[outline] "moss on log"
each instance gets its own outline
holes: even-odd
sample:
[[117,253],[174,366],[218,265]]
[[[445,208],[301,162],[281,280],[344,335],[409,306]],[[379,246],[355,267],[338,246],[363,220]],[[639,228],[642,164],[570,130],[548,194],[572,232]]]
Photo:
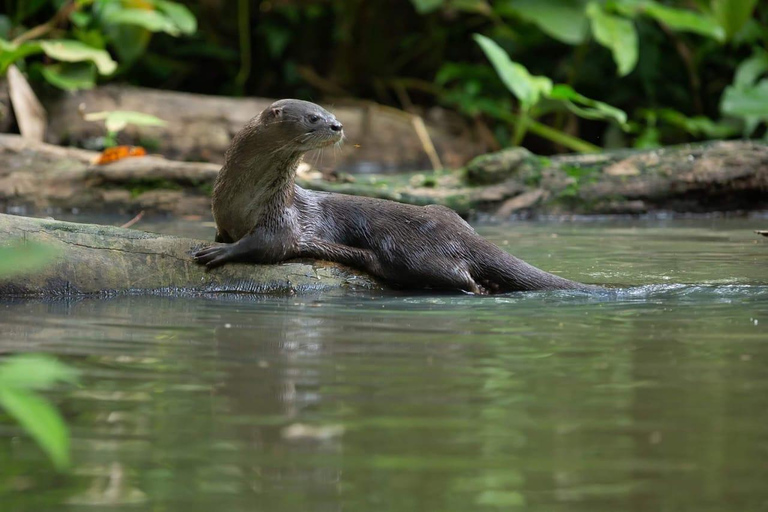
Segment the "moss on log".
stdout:
[[190,253],[210,242],[185,238],[179,238],[108,226],[73,223],[0,214],[0,247],[11,246],[21,243],[42,243],[54,248],[56,255],[53,262],[41,270],[8,278],[0,278],[0,297],[37,296],[109,295],[139,293],[176,295],[225,294],[291,294],[349,289],[382,289],[381,285],[362,273],[327,262],[292,262],[276,265],[232,264],[208,272],[192,260]]
[[[524,214],[568,214],[645,213],[661,210],[690,212],[768,209],[768,144],[750,141],[723,141],[645,151],[618,151],[592,155],[568,155],[546,158],[515,149],[479,157],[466,168],[453,171],[349,176],[331,182],[311,174],[298,177],[300,185],[313,189],[383,198],[414,204],[443,204],[470,218],[475,211],[496,214],[501,217]],[[76,210],[100,213],[170,213],[176,215],[210,215],[210,190],[220,167],[215,164],[172,161],[154,156],[124,159],[105,166],[91,165],[95,152],[28,141],[14,135],[0,135],[0,211],[27,214]]]

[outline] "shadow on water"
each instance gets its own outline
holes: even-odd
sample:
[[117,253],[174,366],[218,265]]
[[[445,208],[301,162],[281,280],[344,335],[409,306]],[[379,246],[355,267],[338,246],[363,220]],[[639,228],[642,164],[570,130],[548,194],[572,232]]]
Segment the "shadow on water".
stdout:
[[70,475],[56,475],[34,444],[12,426],[0,426],[0,502],[13,511],[109,509],[323,511],[359,510],[450,511],[514,509],[558,511],[758,510],[768,502],[765,459],[768,449],[768,336],[768,285],[764,284],[765,246],[751,244],[731,232],[714,240],[684,240],[702,235],[689,225],[667,239],[679,251],[660,251],[659,231],[641,228],[624,238],[618,228],[572,226],[558,233],[557,243],[570,249],[567,259],[557,255],[549,242],[552,226],[527,225],[489,234],[499,243],[509,239],[521,257],[568,276],[588,274],[601,283],[627,282],[629,287],[598,293],[568,292],[523,293],[489,297],[400,293],[220,298],[118,297],[106,300],[30,301],[0,303],[0,352],[50,352],[83,371],[81,387],[50,392],[72,428],[75,469]]

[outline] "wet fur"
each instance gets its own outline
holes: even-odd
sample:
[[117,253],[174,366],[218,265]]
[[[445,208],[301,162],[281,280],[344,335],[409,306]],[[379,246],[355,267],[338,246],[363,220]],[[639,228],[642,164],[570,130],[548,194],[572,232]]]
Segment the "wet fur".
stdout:
[[338,141],[340,133],[329,128],[338,123],[334,116],[315,104],[296,100],[280,100],[250,121],[234,139],[214,188],[213,211],[217,226],[217,241],[226,244],[206,248],[194,255],[197,261],[212,268],[230,261],[273,263],[299,257],[328,260],[363,270],[401,287],[458,290],[475,293],[492,293],[527,290],[589,288],[584,285],[549,274],[507,253],[478,235],[471,226],[449,208],[436,205],[422,207],[377,199],[305,190],[294,183],[295,171],[306,151]]

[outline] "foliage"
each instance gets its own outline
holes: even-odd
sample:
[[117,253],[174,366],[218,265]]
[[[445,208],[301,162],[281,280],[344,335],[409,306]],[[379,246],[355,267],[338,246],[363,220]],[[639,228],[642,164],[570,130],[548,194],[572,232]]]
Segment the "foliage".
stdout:
[[[603,105],[629,106],[634,108],[634,121],[617,124],[636,136],[635,146],[653,146],[686,138],[728,137],[740,133],[753,136],[762,122],[767,120],[768,80],[761,79],[766,70],[759,49],[738,67],[734,83],[728,86],[719,79],[708,85],[707,93],[722,94],[721,100],[705,98],[702,83],[709,66],[729,66],[733,52],[748,44],[766,45],[768,35],[763,12],[755,10],[756,0],[702,0],[695,2],[643,0],[504,0],[493,2],[482,0],[411,0],[418,13],[432,17],[451,12],[484,17],[493,23],[485,33],[492,35],[497,47],[489,51],[487,39],[478,39],[503,82],[518,100],[521,113],[531,112],[531,106],[551,98],[549,72],[564,77],[566,82],[560,92],[573,97],[577,84],[601,99],[600,115],[580,111],[577,104],[567,106],[572,115],[585,119],[608,121],[617,119],[605,113]],[[547,66],[546,59],[538,58],[534,63],[546,73],[538,76],[528,72],[523,61],[536,54],[536,48],[550,48],[552,39],[562,45],[574,47],[572,55],[565,59],[556,58]],[[488,116],[486,108],[472,109],[471,100],[465,94],[458,103],[455,92],[466,83],[476,83],[475,74],[453,73],[451,79],[454,90],[440,96],[444,103],[458,106],[463,112],[482,111]],[[566,125],[562,114],[557,114],[551,135],[536,133],[571,149],[577,147],[558,139]],[[601,52],[607,51],[615,65],[616,81],[606,76]],[[460,69],[461,63],[449,62],[443,69]],[[522,141],[518,129],[510,142],[518,143]],[[626,136],[614,135],[613,140],[626,140]],[[566,64],[565,72],[558,68],[558,62]],[[507,50],[507,57],[500,56],[501,47]],[[540,35],[531,32],[529,27],[536,27]],[[489,103],[487,90],[482,101]]]
[[[515,124],[516,130],[513,144],[519,145],[531,123],[531,119],[536,117],[535,110],[543,100],[549,99],[571,111],[578,116],[590,119],[615,120],[622,126],[626,126],[627,116],[623,111],[601,102],[587,98],[565,84],[554,85],[548,77],[531,75],[525,67],[511,60],[506,52],[492,40],[477,33],[474,38],[482,48],[504,83],[520,103],[520,114]],[[577,151],[592,151],[585,142],[576,140],[558,132],[538,131],[539,135]]]
[[16,420],[47,454],[55,466],[60,470],[69,466],[69,434],[67,426],[58,411],[45,399],[35,392],[49,388],[58,382],[76,382],[77,374],[72,368],[48,356],[36,355],[18,355],[7,358],[0,364],[0,408]]
[[[416,110],[438,104],[464,114],[499,146],[519,142],[538,152],[593,150],[597,147],[657,145],[744,134],[759,138],[766,133],[764,117],[748,107],[764,98],[759,75],[753,82],[735,81],[736,70],[755,53],[768,47],[768,9],[760,9],[757,0],[406,0],[391,2],[367,2],[359,0],[286,0],[256,3],[244,0],[225,3],[178,0],[174,3],[151,0],[78,0],[77,9],[42,36],[29,39],[23,45],[12,41],[55,17],[56,8],[68,3],[61,0],[10,1],[18,5],[9,18],[0,16],[0,68],[8,59],[26,63],[29,74],[66,89],[92,86],[101,77],[120,77],[135,84],[205,93],[310,98],[354,96]],[[556,92],[568,95],[567,101],[527,90],[507,70],[499,81],[482,48],[471,43],[475,33],[488,38],[501,47],[529,86],[532,78],[546,78]],[[107,53],[118,67],[111,75],[100,74],[92,55],[74,63],[49,57],[38,43],[46,39],[76,41]],[[595,117],[585,99],[623,111],[628,119],[625,125],[600,111]],[[521,129],[518,120],[528,93],[539,96]]]
[[[165,0],[51,0],[31,2],[16,0],[15,8],[6,15],[0,15],[0,24],[9,27],[0,37],[0,75],[12,64],[26,66],[33,75],[39,75],[49,83],[61,89],[74,90],[93,87],[98,75],[108,77],[128,68],[145,50],[153,33],[161,32],[174,36],[193,34],[197,29],[196,19],[186,7],[178,3]],[[45,22],[28,29],[25,23],[43,11],[54,12],[53,16]],[[40,61],[38,55],[43,55],[53,62]],[[112,58],[110,50],[117,54],[120,64]]]
[[133,111],[117,111],[104,111],[85,114],[84,119],[87,121],[104,121],[107,132],[105,140],[105,147],[110,147],[117,144],[117,134],[130,124],[140,126],[163,126],[167,123],[159,118],[149,114]]
[[[37,392],[50,388],[58,382],[75,382],[77,375],[76,371],[68,366],[48,356],[27,354],[7,357],[0,362],[0,409],[16,420],[47,454],[57,469],[63,469],[69,466],[69,434],[65,423],[58,411],[44,398]],[[0,277],[22,274],[35,271],[51,263],[57,255],[57,251],[48,246],[37,244],[22,244],[14,246],[0,248]]]

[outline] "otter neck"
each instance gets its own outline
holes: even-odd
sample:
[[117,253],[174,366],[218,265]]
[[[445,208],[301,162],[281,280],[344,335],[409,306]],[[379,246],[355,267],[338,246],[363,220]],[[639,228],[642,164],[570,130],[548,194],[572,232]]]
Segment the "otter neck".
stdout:
[[252,133],[253,136],[237,137],[227,155],[225,165],[219,177],[219,182],[226,185],[237,194],[246,193],[250,198],[249,202],[257,217],[272,216],[277,212],[285,210],[293,204],[295,174],[305,152],[289,148],[275,148],[275,143],[264,137],[258,137],[258,133]]

